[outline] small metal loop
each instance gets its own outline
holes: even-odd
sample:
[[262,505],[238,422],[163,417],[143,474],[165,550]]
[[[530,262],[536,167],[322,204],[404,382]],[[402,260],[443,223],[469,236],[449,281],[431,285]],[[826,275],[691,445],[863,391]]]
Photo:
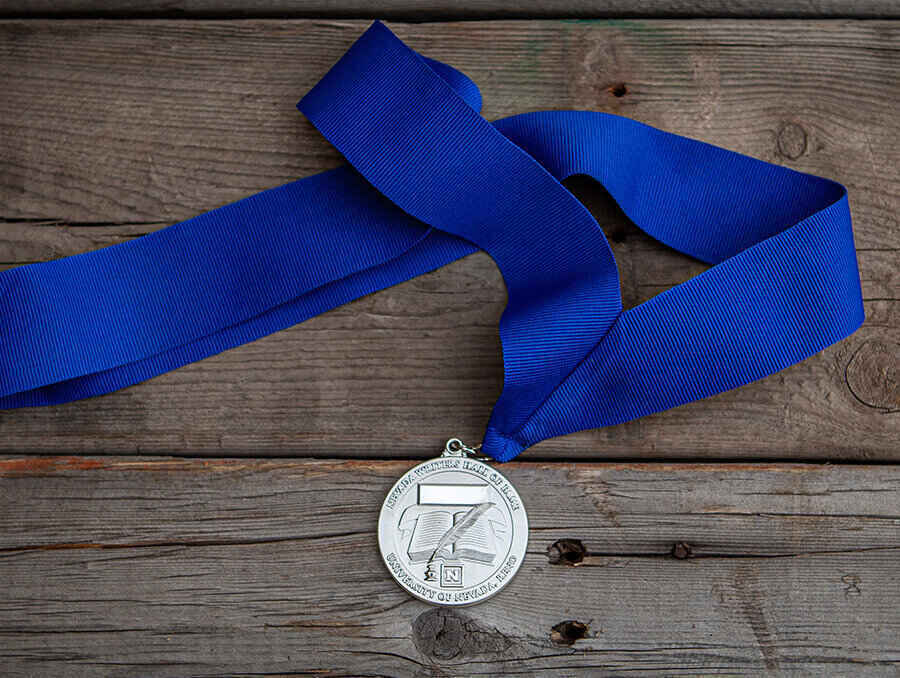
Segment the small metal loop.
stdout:
[[490,458],[477,453],[483,446],[480,444],[474,447],[467,446],[459,438],[451,438],[446,442],[443,456],[463,457],[467,456],[473,458],[481,460],[490,460]]
[[456,438],[452,438],[446,442],[444,452],[443,450],[442,456],[449,457],[462,457],[466,456],[466,448],[462,441]]

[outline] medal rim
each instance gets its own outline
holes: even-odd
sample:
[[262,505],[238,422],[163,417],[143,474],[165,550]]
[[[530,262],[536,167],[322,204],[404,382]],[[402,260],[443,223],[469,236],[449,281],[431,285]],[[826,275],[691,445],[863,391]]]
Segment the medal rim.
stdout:
[[[527,554],[527,546],[529,539],[529,526],[527,510],[523,501],[517,489],[507,476],[496,468],[480,460],[466,457],[458,457],[467,461],[480,464],[495,473],[499,474],[512,490],[518,500],[522,511],[523,531],[525,536],[521,556],[506,579],[494,590],[475,600],[460,602],[452,602],[431,600],[411,590],[400,581],[395,575],[387,561],[382,538],[382,525],[385,518],[385,512],[395,510],[387,508],[387,501],[396,488],[408,474],[425,465],[445,457],[439,456],[424,461],[411,467],[397,478],[385,496],[379,513],[377,529],[377,536],[379,551],[383,565],[396,584],[404,591],[415,598],[431,605],[447,607],[465,607],[482,603],[500,593],[515,577],[522,565]],[[516,541],[514,533],[510,549],[511,551]],[[434,473],[449,472],[449,468]],[[513,512],[509,511],[510,516],[514,518]],[[494,576],[494,572],[485,581]]]

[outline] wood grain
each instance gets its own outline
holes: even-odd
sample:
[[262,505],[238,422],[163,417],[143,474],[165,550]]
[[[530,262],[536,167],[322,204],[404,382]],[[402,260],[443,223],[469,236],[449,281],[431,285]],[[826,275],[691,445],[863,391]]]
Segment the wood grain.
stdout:
[[362,0],[154,0],[150,1],[126,0],[6,0],[0,10],[0,16],[62,16],[81,15],[131,17],[142,16],[256,17],[263,16],[330,18],[382,18],[417,21],[443,19],[530,18],[577,17],[581,18],[640,17],[853,17],[883,18],[900,16],[897,3],[887,0],[607,0],[521,0],[511,3],[500,0],[468,0],[464,2],[449,0],[383,0],[375,6]]
[[[489,119],[541,108],[579,108],[620,113],[657,126],[843,182],[850,190],[868,319],[855,336],[796,367],[742,389],[630,423],[549,441],[528,452],[530,458],[693,457],[899,459],[900,313],[896,262],[900,244],[897,216],[900,171],[898,23],[873,21],[720,21],[488,22],[391,25],[411,45],[468,71],[482,87]],[[340,159],[292,106],[367,25],[350,21],[191,21],[12,21],[0,23],[0,219],[0,262],[6,267],[111,245],[259,190],[336,165]],[[284,332],[110,396],[58,407],[0,413],[4,451],[260,455],[429,456],[451,433],[473,441],[480,436],[503,379],[496,325],[504,303],[503,283],[490,260],[480,253],[426,276],[356,302]],[[644,237],[592,182],[574,180],[570,186],[590,206],[610,236],[619,263],[627,307],[701,272],[702,267]]]
[[[391,581],[378,557],[374,528],[383,494],[410,463],[394,461],[232,460],[25,457],[0,459],[0,575],[6,586],[0,609],[0,651],[6,676],[306,675],[328,670],[332,675],[457,676],[516,673],[542,676],[615,674],[621,670],[673,675],[894,675],[900,663],[900,567],[900,466],[689,464],[507,464],[503,469],[520,490],[529,513],[532,537],[524,566],[508,589],[487,603],[461,611],[442,612],[410,598]],[[547,550],[559,539],[579,539],[593,553],[581,568],[550,563]],[[566,636],[550,630],[569,620],[587,624],[586,636],[566,645]],[[676,542],[689,542],[693,557],[681,561],[668,555]]]

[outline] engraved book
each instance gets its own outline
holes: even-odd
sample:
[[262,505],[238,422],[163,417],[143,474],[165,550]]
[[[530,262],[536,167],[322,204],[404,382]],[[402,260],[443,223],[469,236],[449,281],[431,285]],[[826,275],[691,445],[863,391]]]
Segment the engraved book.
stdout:
[[452,544],[447,544],[435,553],[442,537],[467,514],[471,506],[459,505],[454,506],[418,504],[410,507],[404,512],[399,525],[405,541],[410,562],[414,564],[427,563],[434,556],[433,560],[459,560],[476,562],[491,565],[498,554],[498,538],[502,540],[506,530],[506,523],[500,511],[495,508],[489,509]]

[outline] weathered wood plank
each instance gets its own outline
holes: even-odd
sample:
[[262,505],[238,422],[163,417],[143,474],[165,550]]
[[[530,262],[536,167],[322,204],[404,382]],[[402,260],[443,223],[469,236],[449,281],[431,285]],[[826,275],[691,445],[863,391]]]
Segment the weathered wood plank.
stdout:
[[577,17],[581,18],[636,17],[850,17],[884,18],[900,16],[898,5],[890,0],[709,0],[607,0],[601,3],[594,0],[520,0],[512,4],[498,0],[470,0],[463,2],[448,0],[391,0],[379,2],[377,8],[362,0],[155,0],[148,2],[133,0],[7,0],[0,9],[0,16],[61,16],[72,15],[129,16],[197,16],[236,17],[261,16],[331,18],[370,17],[417,21],[456,18],[530,18]]
[[[540,108],[574,107],[623,113],[655,125],[842,181],[851,191],[868,319],[855,337],[778,376],[727,394],[628,424],[551,441],[531,452],[536,457],[689,457],[900,458],[900,313],[896,262],[900,241],[897,214],[900,167],[897,62],[898,24],[887,22],[644,21],[640,22],[486,22],[392,27],[412,44],[469,72],[481,84],[490,118]],[[0,23],[0,135],[0,218],[0,266],[47,259],[121,241],[272,185],[335,165],[340,158],[298,115],[292,105],[365,26],[365,22],[284,21],[28,22]],[[500,278],[487,257],[478,254],[441,271],[359,301],[290,330],[117,394],[67,406],[0,413],[6,451],[168,452],[258,454],[426,456],[451,432],[474,440],[480,435],[503,378],[496,324],[505,299]],[[627,305],[634,305],[703,269],[640,235],[591,182],[571,183],[598,216],[614,243]],[[625,84],[626,94],[616,97],[609,84]]]
[[[339,157],[292,106],[366,27],[366,22],[265,21],[27,22],[0,23],[4,98],[0,105],[6,148],[0,197],[0,217],[98,222],[173,221],[336,164]],[[482,88],[489,119],[540,108],[577,108],[621,113],[656,126],[842,181],[850,187],[862,247],[900,247],[895,211],[900,150],[895,109],[900,93],[896,70],[900,25],[892,22],[784,21],[640,21],[636,22],[471,22],[417,25],[393,24],[393,28],[412,45],[469,73]],[[625,83],[627,92],[617,98],[609,85]]]
[[[378,557],[373,530],[383,495],[409,462],[43,458],[0,460],[0,575],[7,586],[0,607],[0,651],[6,676],[60,675],[73,676],[303,674],[330,671],[335,675],[606,675],[628,670],[677,675],[895,675],[900,661],[900,468],[892,466],[637,464],[508,464],[503,468],[523,494],[532,527],[530,550],[520,574],[499,597],[463,612],[443,613],[407,597],[389,578]],[[560,539],[580,539],[593,553],[581,568],[550,563],[547,549]],[[566,639],[566,620],[588,623],[587,635],[568,646],[552,642]],[[689,542],[694,558],[680,561],[668,555],[674,542]]]

